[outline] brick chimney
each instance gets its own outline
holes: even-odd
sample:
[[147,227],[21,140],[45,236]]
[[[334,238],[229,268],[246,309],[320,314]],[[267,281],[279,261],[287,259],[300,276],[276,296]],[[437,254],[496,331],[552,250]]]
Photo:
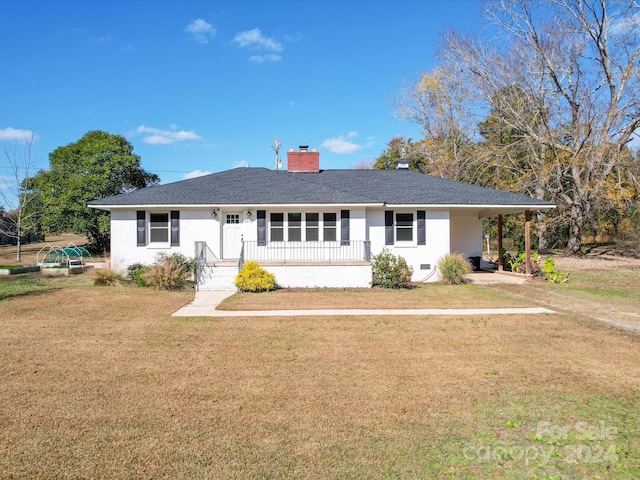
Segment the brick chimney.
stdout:
[[312,172],[316,173],[320,171],[319,164],[319,153],[315,148],[310,152],[307,145],[299,146],[300,150],[296,152],[292,149],[287,152],[287,168],[288,172]]

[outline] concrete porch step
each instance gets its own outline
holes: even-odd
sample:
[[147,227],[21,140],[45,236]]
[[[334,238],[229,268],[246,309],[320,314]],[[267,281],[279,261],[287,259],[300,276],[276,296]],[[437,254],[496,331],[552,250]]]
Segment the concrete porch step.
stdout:
[[206,266],[202,268],[198,280],[197,290],[201,291],[210,290],[237,290],[234,284],[235,277],[238,273],[237,265],[216,265],[212,266]]

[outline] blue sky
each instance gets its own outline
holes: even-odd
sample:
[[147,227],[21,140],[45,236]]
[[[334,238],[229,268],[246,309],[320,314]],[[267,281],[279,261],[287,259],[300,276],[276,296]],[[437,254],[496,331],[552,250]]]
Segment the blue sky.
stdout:
[[[395,118],[390,98],[406,83],[435,66],[435,43],[446,28],[477,30],[480,26],[477,0],[434,0],[198,1],[32,1],[0,0],[0,57],[3,63],[0,75],[0,145],[20,137],[22,131],[34,129],[38,137],[33,149],[40,168],[48,168],[48,154],[56,148],[76,141],[91,129],[126,136],[142,159],[142,168],[160,175],[163,184],[203,172],[215,172],[241,166],[274,168],[274,151],[270,148],[276,137],[282,140],[281,157],[286,159],[286,151],[304,144],[320,151],[321,168],[353,168],[361,162],[376,159],[393,136],[420,137],[416,126]],[[6,158],[0,159],[0,176],[7,171]]]

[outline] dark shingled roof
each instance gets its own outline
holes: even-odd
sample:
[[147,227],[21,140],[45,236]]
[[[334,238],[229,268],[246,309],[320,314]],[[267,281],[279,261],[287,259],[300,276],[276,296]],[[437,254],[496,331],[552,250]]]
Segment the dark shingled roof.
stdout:
[[112,207],[135,205],[205,205],[228,204],[249,205],[272,204],[376,204],[439,205],[512,205],[550,208],[552,203],[521,195],[481,187],[405,170],[323,170],[317,173],[305,173],[269,170],[265,168],[238,168],[164,185],[154,186],[124,194],[100,199],[89,202],[91,206]]

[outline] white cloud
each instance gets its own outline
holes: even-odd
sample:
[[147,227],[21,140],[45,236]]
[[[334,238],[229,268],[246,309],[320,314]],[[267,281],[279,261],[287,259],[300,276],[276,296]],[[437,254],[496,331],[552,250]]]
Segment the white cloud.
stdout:
[[153,144],[171,144],[177,142],[193,140],[200,140],[203,138],[192,131],[179,130],[173,125],[170,130],[164,130],[152,127],[142,125],[136,129],[136,133],[145,135],[142,140],[144,143]]
[[0,141],[26,141],[31,139],[33,133],[33,140],[37,140],[38,136],[34,134],[31,130],[17,129],[11,127],[7,127],[9,128],[0,129]]
[[279,55],[273,54],[268,54],[266,55],[256,55],[249,57],[249,61],[256,63],[274,62],[278,62],[283,58]]
[[202,171],[197,169],[183,175],[183,180],[194,178],[211,174],[213,172],[207,171]]
[[282,44],[271,38],[264,36],[259,28],[254,29],[237,33],[232,42],[243,48],[246,47],[260,50],[264,50],[278,52],[283,50]]
[[249,165],[248,161],[244,160],[239,160],[241,161],[238,161],[233,164],[233,168],[244,168],[249,167]]
[[186,31],[193,34],[194,38],[197,42],[205,44],[209,42],[209,39],[215,37],[216,33],[216,29],[209,23],[202,19],[196,19],[189,24],[186,28]]
[[344,136],[344,135],[336,137],[327,139],[322,142],[321,146],[328,149],[330,152],[338,154],[350,154],[354,152],[363,148],[362,146],[353,142],[349,140],[358,136],[357,132],[353,131]]

